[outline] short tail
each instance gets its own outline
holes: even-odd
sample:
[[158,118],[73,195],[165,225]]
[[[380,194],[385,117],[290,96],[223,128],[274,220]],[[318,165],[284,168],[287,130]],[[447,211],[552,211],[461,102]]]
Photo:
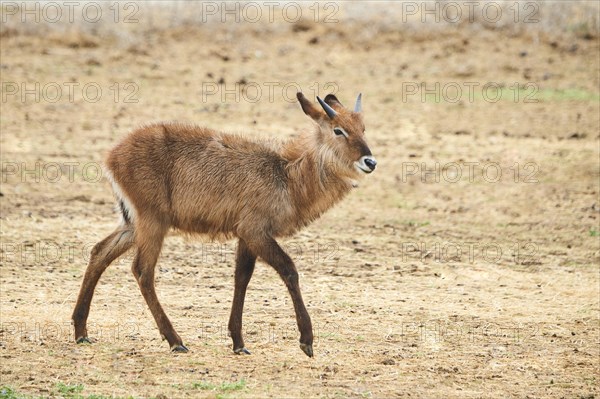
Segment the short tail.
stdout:
[[118,203],[119,209],[122,215],[123,220],[126,225],[131,225],[132,221],[127,208],[124,203],[122,199],[118,199]]

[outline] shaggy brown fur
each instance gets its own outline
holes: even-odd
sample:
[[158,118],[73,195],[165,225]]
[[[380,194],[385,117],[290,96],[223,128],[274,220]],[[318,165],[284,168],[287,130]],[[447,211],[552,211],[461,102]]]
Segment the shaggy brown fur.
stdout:
[[[301,347],[307,355],[312,356],[312,326],[301,296],[296,269],[291,259],[278,245],[274,238],[289,236],[318,217],[345,196],[360,177],[374,168],[365,169],[363,159],[372,157],[364,138],[364,126],[361,114],[346,110],[332,94],[324,99],[337,114],[332,118],[311,103],[299,92],[298,98],[305,113],[317,122],[318,128],[281,144],[249,140],[245,138],[191,125],[173,122],[152,124],[134,131],[111,151],[107,160],[107,175],[112,184],[123,218],[122,224],[110,235],[94,247],[73,315],[76,342],[88,342],[86,322],[95,285],[110,263],[130,248],[135,247],[137,252],[132,269],[161,333],[174,351],[187,351],[159,303],[154,286],[154,269],[166,234],[171,227],[187,233],[206,234],[213,238],[238,237],[234,297],[229,326],[235,353],[247,353],[241,334],[242,312],[246,288],[258,256],[274,267],[285,282],[293,301],[301,337]],[[344,129],[344,135],[336,134],[334,128]]]

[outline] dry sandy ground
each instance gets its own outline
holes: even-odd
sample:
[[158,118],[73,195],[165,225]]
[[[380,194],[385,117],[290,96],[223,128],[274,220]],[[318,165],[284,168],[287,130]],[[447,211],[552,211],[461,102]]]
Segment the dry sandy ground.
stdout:
[[[425,33],[348,24],[278,23],[263,29],[256,25],[178,26],[152,31],[137,39],[54,32],[42,36],[6,31],[1,38],[2,251],[0,355],[2,396],[82,397],[344,397],[589,398],[600,396],[599,277],[599,37],[571,33],[552,36],[463,27]],[[286,138],[312,125],[292,99],[297,85],[311,97],[334,88],[343,103],[352,104],[357,93],[363,91],[368,140],[380,166],[345,201],[297,236],[284,242],[299,268],[303,293],[315,326],[315,358],[309,359],[299,349],[292,303],[273,269],[260,263],[250,284],[245,310],[245,337],[252,356],[234,356],[226,330],[232,292],[235,242],[215,243],[172,235],[167,239],[159,264],[157,290],[170,317],[191,352],[174,356],[160,337],[129,268],[131,254],[109,268],[98,285],[89,320],[94,345],[74,345],[69,319],[92,245],[111,231],[116,222],[111,193],[96,169],[109,149],[134,126],[153,120],[185,120],[251,136]],[[440,83],[440,101],[430,94],[422,101],[421,81],[431,89]],[[502,85],[500,101],[492,102],[493,91],[481,92],[486,83]],[[40,89],[22,99],[22,82],[34,88],[37,81]],[[454,102],[456,85],[464,91]],[[57,83],[63,92],[54,100]],[[103,93],[93,102],[98,86]]]

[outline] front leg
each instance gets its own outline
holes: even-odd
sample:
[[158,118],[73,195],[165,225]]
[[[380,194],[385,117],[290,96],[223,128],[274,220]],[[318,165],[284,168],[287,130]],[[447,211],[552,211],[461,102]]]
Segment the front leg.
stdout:
[[249,282],[252,276],[254,270],[256,258],[249,250],[244,240],[240,239],[238,244],[236,258],[235,281],[235,287],[231,313],[228,325],[229,332],[233,342],[233,349],[236,354],[247,354],[251,353],[245,347],[242,335],[242,317],[246,291]]
[[292,260],[272,237],[267,237],[261,240],[246,241],[252,253],[261,258],[276,270],[286,285],[293,302],[298,326],[300,333],[300,347],[307,356],[313,357],[313,333],[311,320],[303,301],[299,285],[299,277],[295,266]]

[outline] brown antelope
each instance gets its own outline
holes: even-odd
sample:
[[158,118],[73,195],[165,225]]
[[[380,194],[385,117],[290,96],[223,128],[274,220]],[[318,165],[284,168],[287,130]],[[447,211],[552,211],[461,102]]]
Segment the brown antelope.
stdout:
[[101,275],[112,262],[133,246],[136,250],[132,271],[163,338],[167,340],[173,352],[188,352],[160,304],[155,289],[155,268],[166,233],[171,228],[188,233],[208,234],[211,238],[238,237],[236,260],[234,297],[228,326],[235,354],[248,353],[242,335],[242,314],[247,286],[253,273],[256,259],[260,258],[273,267],[285,283],[293,302],[300,335],[300,347],[309,358],[313,356],[313,335],[311,321],[300,292],[297,270],[292,260],[276,242],[276,238],[289,236],[315,219],[345,196],[361,175],[371,173],[377,165],[366,142],[359,94],[353,112],[344,108],[334,95],[327,95],[324,100],[317,97],[323,111],[298,92],[297,97],[304,112],[316,122],[316,128],[282,144],[254,141],[204,128],[178,123],[156,123],[135,130],[109,153],[107,161],[107,176],[111,183],[122,217],[121,225],[93,248],[72,317],[76,343],[89,342],[86,325],[94,289]]

